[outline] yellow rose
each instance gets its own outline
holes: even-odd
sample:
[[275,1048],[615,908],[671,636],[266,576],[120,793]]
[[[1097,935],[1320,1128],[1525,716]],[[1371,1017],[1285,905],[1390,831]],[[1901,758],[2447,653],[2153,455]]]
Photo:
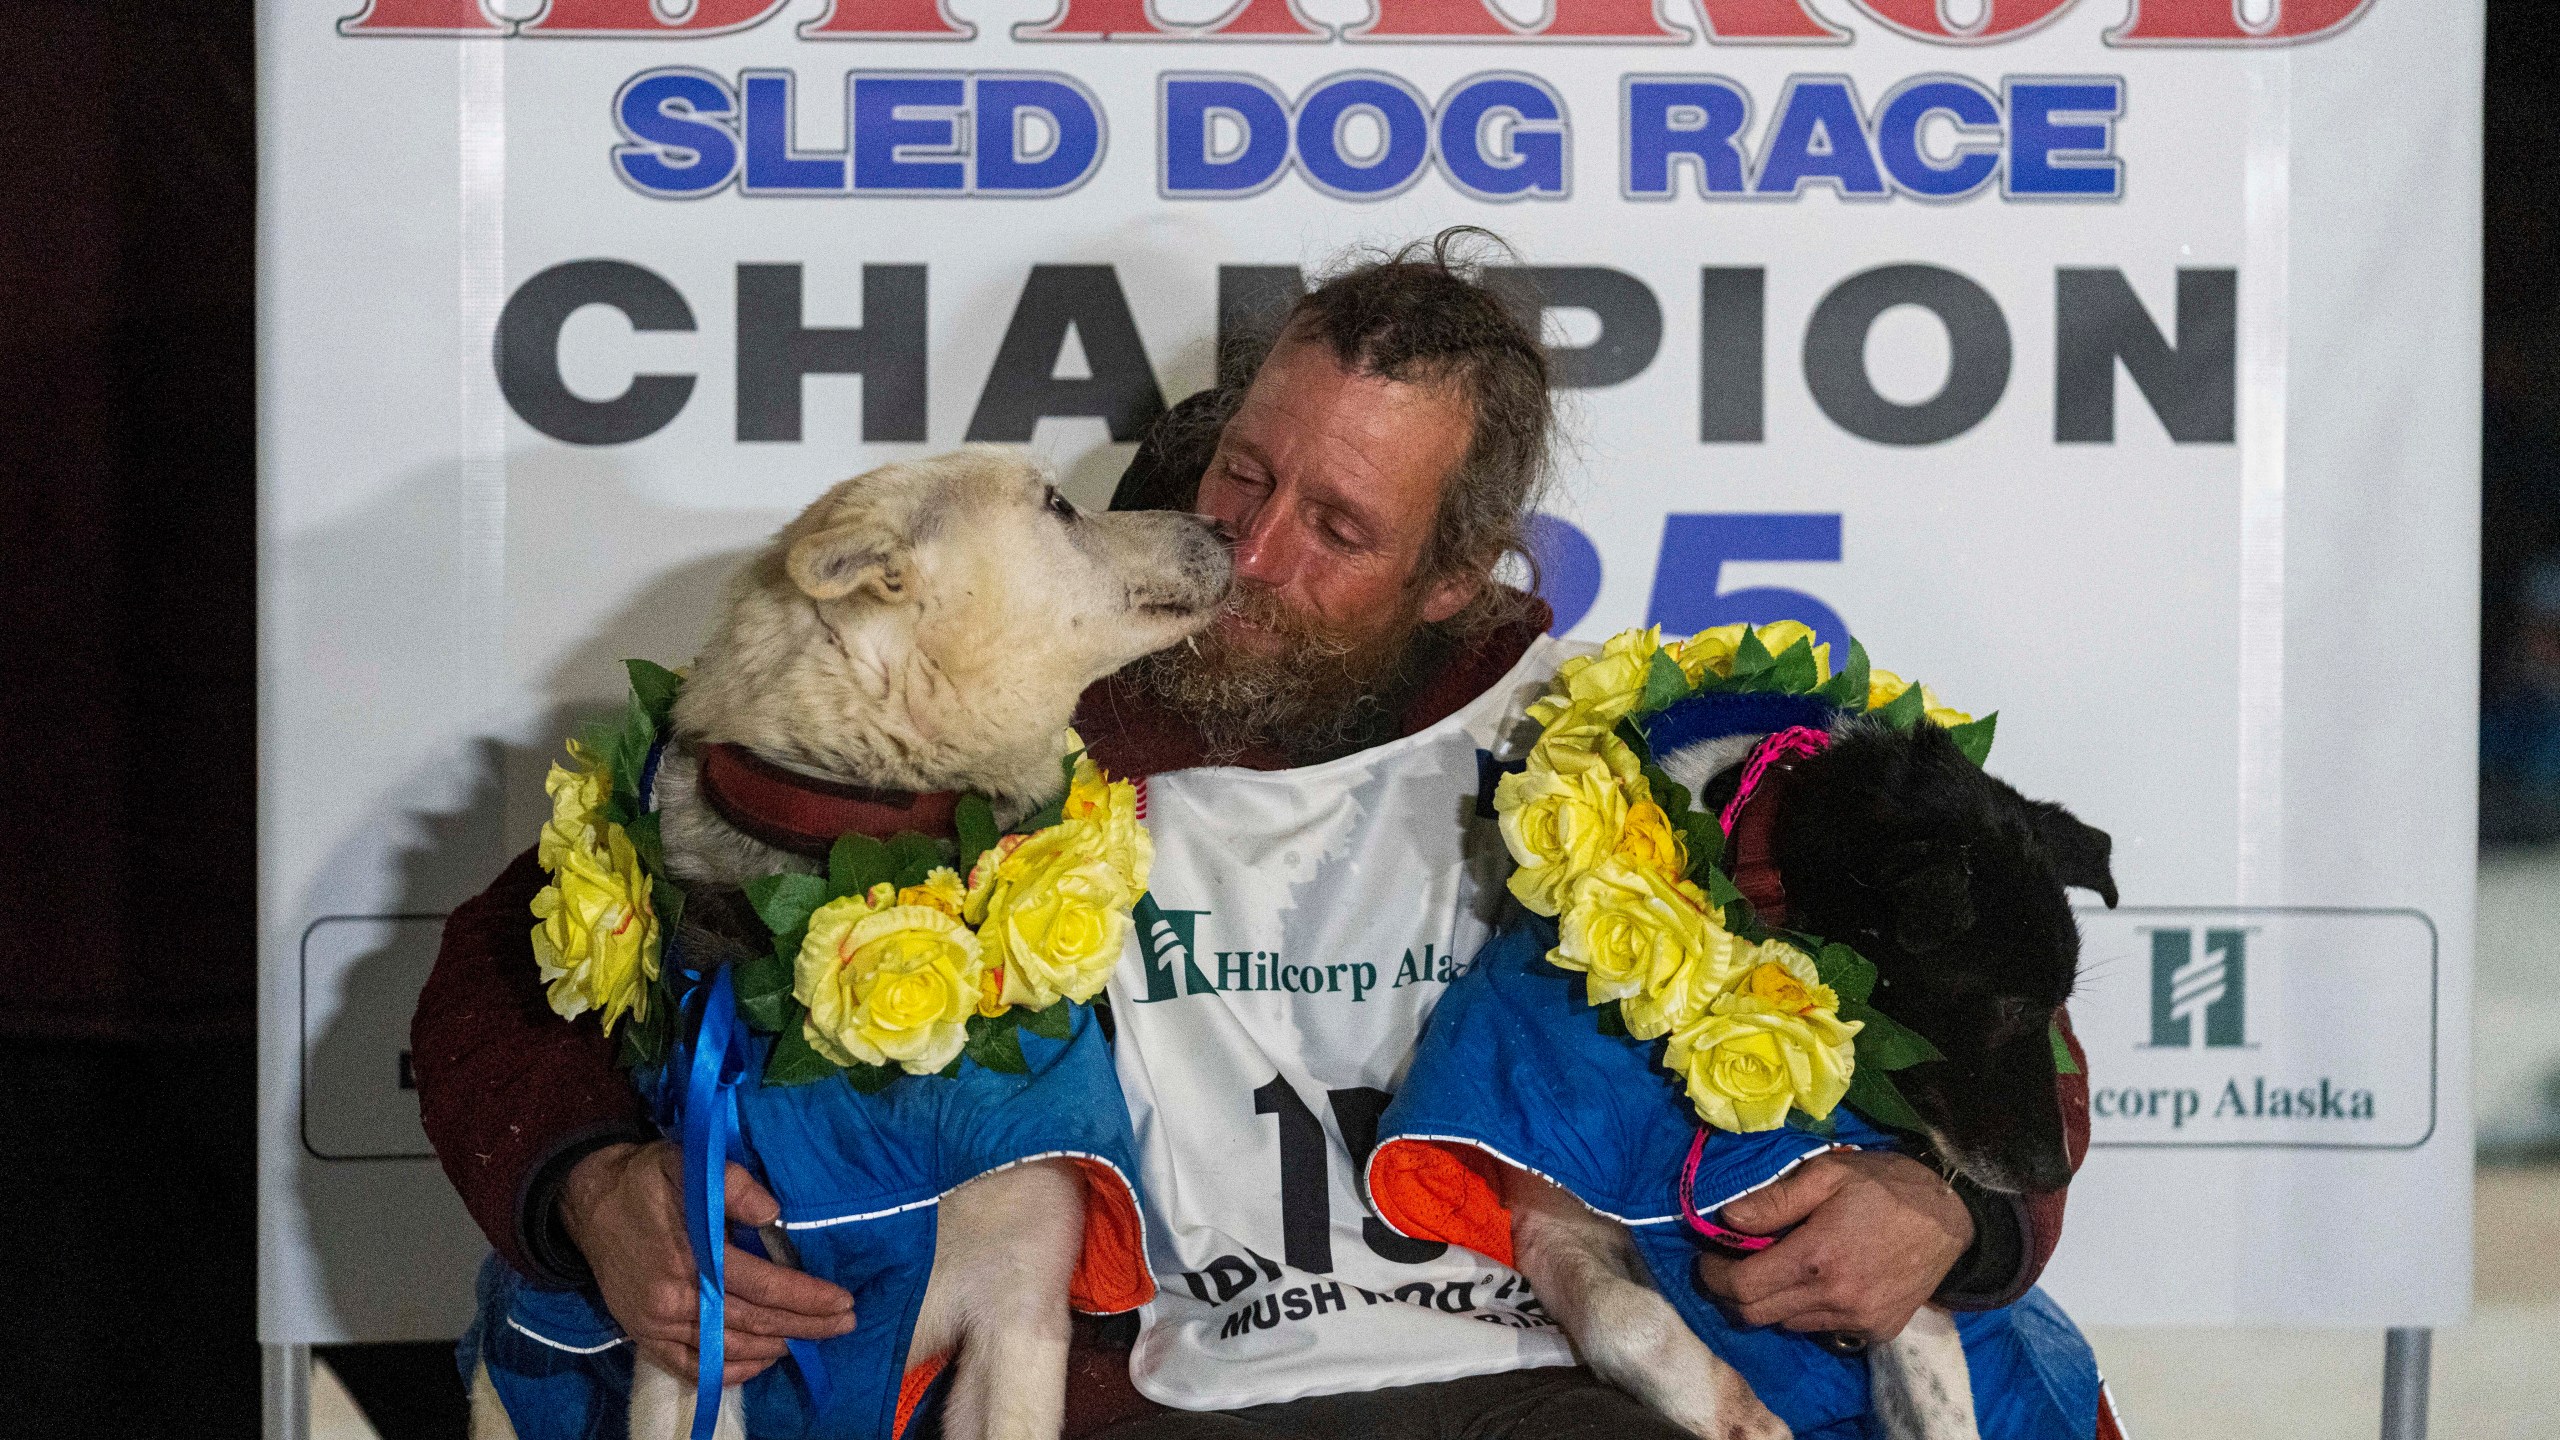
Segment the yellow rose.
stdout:
[[1630,806],[1615,851],[1615,858],[1629,865],[1674,878],[1684,876],[1688,866],[1684,837],[1672,828],[1665,812],[1650,799],[1637,801]]
[[1671,1032],[1664,1063],[1685,1078],[1688,1094],[1700,1117],[1717,1128],[1743,1133],[1778,1128],[1791,1107],[1818,1119],[1827,1117],[1847,1091],[1854,1065],[1853,1040],[1861,1024],[1838,1019],[1836,994],[1818,982],[1811,959],[1793,947],[1773,942],[1756,947],[1755,963],[1735,987],[1712,1002],[1705,1015]]
[[1642,697],[1650,671],[1651,659],[1661,648],[1658,626],[1622,631],[1605,642],[1601,652],[1570,657],[1559,666],[1548,696],[1530,707],[1530,714],[1544,724],[1568,708],[1586,708],[1606,727],[1632,712]]
[[565,849],[599,849],[598,828],[603,822],[599,813],[611,792],[611,772],[574,738],[567,744],[575,769],[553,762],[544,785],[553,805],[552,818],[541,828],[537,850],[538,863],[547,871],[558,869]]
[[1695,887],[1655,871],[1612,861],[1604,863],[1573,887],[1559,927],[1558,945],[1546,957],[1557,967],[1586,973],[1586,1000],[1593,1005],[1638,996],[1709,948],[1706,896]]
[[1496,787],[1495,804],[1500,832],[1518,867],[1508,881],[1511,892],[1535,914],[1559,915],[1572,886],[1616,851],[1628,811],[1630,782],[1641,783],[1640,763],[1622,742],[1602,733],[1591,748],[1534,747],[1525,771],[1503,777]]
[[[1800,641],[1813,641],[1814,633],[1810,627],[1797,620],[1784,620],[1755,628],[1755,633],[1763,646],[1772,657],[1782,655]],[[1814,643],[1811,649],[1816,664],[1816,683],[1827,681],[1831,674],[1828,643]]]
[[[1666,975],[1658,976],[1641,992],[1623,1000],[1620,1016],[1631,1035],[1648,1042],[1705,1017],[1711,1004],[1749,969],[1757,948],[1723,928],[1709,906],[1702,942]],[[1692,888],[1683,892],[1702,906],[1708,902]]]
[[[1910,683],[1890,671],[1871,668],[1867,709],[1872,710],[1881,709],[1902,695]],[[1921,689],[1925,718],[1946,729],[1972,722],[1974,716],[1945,705],[1931,687],[1923,685]]]
[[[651,902],[652,884],[623,828],[600,821],[584,830],[581,843],[562,842],[551,855],[552,881],[534,897],[530,910],[539,922],[532,932],[532,942],[551,1009],[568,1020],[596,1008],[608,1034],[626,1011],[646,1018],[647,983],[660,975],[660,932]],[[591,843],[600,830],[602,845]],[[553,839],[546,826],[545,846]]]
[[948,867],[937,867],[929,872],[923,883],[905,887],[897,891],[893,902],[899,905],[921,905],[937,909],[954,918],[960,917],[966,896],[956,872]]
[[1008,1004],[1043,1010],[1061,998],[1084,1002],[1103,988],[1123,949],[1134,893],[1107,853],[1113,838],[1094,820],[1066,821],[1030,836],[1007,852],[996,865],[984,901],[980,935],[987,947],[989,963],[1003,968],[1003,998]]
[[1673,657],[1693,686],[1712,676],[1718,678],[1728,677],[1745,627],[1738,622],[1698,632],[1673,648]]
[[1086,827],[1091,831],[1083,840],[1098,852],[1120,877],[1129,903],[1146,890],[1152,861],[1152,840],[1136,815],[1136,788],[1127,781],[1112,781],[1089,760],[1079,759],[1062,815],[1065,822]]
[[808,1009],[803,1031],[812,1047],[835,1064],[897,1064],[912,1074],[930,1074],[947,1066],[965,1046],[967,1018],[977,1010],[985,966],[980,940],[953,916],[934,906],[898,904],[874,909],[871,896],[839,898],[815,911],[794,967],[794,994]]

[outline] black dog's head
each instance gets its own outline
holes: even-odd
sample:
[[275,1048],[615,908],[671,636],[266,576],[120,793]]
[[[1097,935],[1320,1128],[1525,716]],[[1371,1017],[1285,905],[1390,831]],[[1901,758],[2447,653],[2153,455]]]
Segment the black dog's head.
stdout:
[[1969,761],[1946,731],[1925,721],[1904,732],[1875,719],[1852,719],[1839,727],[1829,748],[1797,764],[1774,822],[1773,852],[1788,903],[1787,927],[1854,946],[1878,968],[1875,1008],[1932,1041],[1946,1058],[1895,1072],[1894,1081],[1924,1121],[1944,1161],[1987,1189],[2004,1192],[2059,1188],[2070,1178],[2049,1028],[2074,985],[2080,942],[2065,887],[2087,888],[2114,906],[2109,837],[2056,804],[2029,800]]

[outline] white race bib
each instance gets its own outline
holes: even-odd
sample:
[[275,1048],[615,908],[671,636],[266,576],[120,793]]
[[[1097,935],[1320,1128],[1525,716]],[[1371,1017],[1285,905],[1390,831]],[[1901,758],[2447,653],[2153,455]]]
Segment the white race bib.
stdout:
[[1147,821],[1156,850],[1149,888],[1162,918],[1132,940],[1111,980],[1117,1067],[1138,1134],[1158,1299],[1144,1310],[1131,1370],[1140,1391],[1185,1409],[1219,1409],[1574,1362],[1566,1342],[1514,1271],[1473,1252],[1392,1233],[1367,1205],[1360,1181],[1377,1128],[1438,997],[1483,942],[1503,867],[1498,833],[1473,819],[1480,747],[1497,749],[1566,649],[1543,638],[1487,693],[1430,729],[1329,763],[1272,773],[1222,767],[1162,774],[1147,782]]

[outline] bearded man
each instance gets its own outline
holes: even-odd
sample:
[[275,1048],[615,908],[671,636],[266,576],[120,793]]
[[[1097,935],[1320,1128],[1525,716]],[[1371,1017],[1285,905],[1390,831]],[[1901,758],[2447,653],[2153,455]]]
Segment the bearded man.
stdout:
[[[1356,1179],[1432,1004],[1481,940],[1499,881],[1498,838],[1461,824],[1477,791],[1476,751],[1504,732],[1559,659],[1542,602],[1495,579],[1496,564],[1519,551],[1546,474],[1552,417],[1544,352],[1445,236],[1340,273],[1298,301],[1263,352],[1164,417],[1122,483],[1115,508],[1193,508],[1223,523],[1234,546],[1234,596],[1211,630],[1093,687],[1076,719],[1094,757],[1115,775],[1148,777],[1154,905],[1109,985],[1120,1077],[1137,1126],[1158,1295],[1131,1335],[1087,1329],[1071,1368],[1068,1431],[1137,1440],[1258,1434],[1656,1437],[1679,1432],[1580,1367],[1516,1274],[1482,1255],[1398,1236],[1367,1210]],[[453,917],[413,1030],[425,1125],[450,1176],[502,1257],[535,1280],[594,1288],[634,1342],[679,1376],[694,1372],[695,1285],[670,1146],[656,1139],[595,1025],[559,1021],[542,1005],[524,917],[542,876],[528,855]],[[1701,1259],[1699,1279],[1750,1324],[1887,1338],[1924,1303],[1995,1306],[2024,1293],[2059,1237],[2061,1193],[2018,1203],[1945,1183],[1917,1158],[1835,1151],[1723,1211],[1735,1229],[1794,1232],[1749,1260]],[[828,1339],[858,1324],[844,1290],[730,1250],[726,1381],[737,1383],[783,1355],[787,1338]],[[775,1218],[776,1202],[732,1165],[730,1218],[753,1226]],[[2085,1091],[2064,1102],[2085,1137]]]

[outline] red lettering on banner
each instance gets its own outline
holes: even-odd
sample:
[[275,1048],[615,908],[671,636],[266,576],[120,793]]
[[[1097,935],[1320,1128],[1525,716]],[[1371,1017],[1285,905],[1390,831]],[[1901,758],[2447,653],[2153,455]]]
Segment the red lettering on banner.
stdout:
[[1663,24],[1657,14],[1655,0],[1551,0],[1550,20],[1537,32],[1540,36],[1554,38],[1687,41],[1687,32]]
[[389,34],[439,35],[507,34],[511,24],[492,19],[478,0],[371,0],[360,13],[340,19],[336,27],[342,35]]
[[1329,27],[1311,21],[1299,11],[1292,0],[1242,0],[1229,14],[1209,24],[1199,33],[1224,37],[1302,38],[1321,39],[1330,33]]
[[1979,18],[1969,25],[1950,23],[1943,0],[1857,0],[1860,5],[1888,27],[1915,38],[1945,43],[1986,43],[2010,38],[2048,22],[2076,0],[1985,0]]
[[764,22],[789,0],[694,0],[690,13],[680,20],[664,19],[651,0],[550,0],[542,15],[519,26],[519,34],[547,36],[695,36],[736,31]]
[[887,39],[924,37],[973,38],[977,27],[951,16],[940,0],[829,0],[828,9],[815,19],[801,24],[796,33],[802,39]]
[[1703,15],[1710,42],[1786,42],[1845,43],[1852,39],[1850,31],[1832,26],[1810,12],[1804,0],[1693,0]]
[[2174,44],[2271,44],[2296,43],[2323,37],[2348,25],[2370,7],[2372,0],[2271,0],[2274,13],[2269,21],[2252,26],[2242,19],[2239,0],[2133,0],[2133,8],[2125,23],[2104,36],[2108,43],[2117,45]]
[[1374,12],[1368,21],[1343,32],[1348,40],[1435,38],[1514,38],[1521,34],[1495,13],[1486,0],[1373,0]]
[[1062,0],[1058,13],[1046,22],[1029,22],[1015,27],[1013,34],[1017,40],[1056,38],[1169,38],[1182,33],[1157,24],[1146,0]]
[[[1353,40],[1439,38],[1551,38],[1685,41],[1688,33],[1665,25],[1656,14],[1655,0],[1551,0],[1548,21],[1527,32],[1515,29],[1484,0],[1374,0],[1374,12],[1369,22],[1344,32],[1344,38]],[[1784,0],[1791,8],[1797,0]]]

